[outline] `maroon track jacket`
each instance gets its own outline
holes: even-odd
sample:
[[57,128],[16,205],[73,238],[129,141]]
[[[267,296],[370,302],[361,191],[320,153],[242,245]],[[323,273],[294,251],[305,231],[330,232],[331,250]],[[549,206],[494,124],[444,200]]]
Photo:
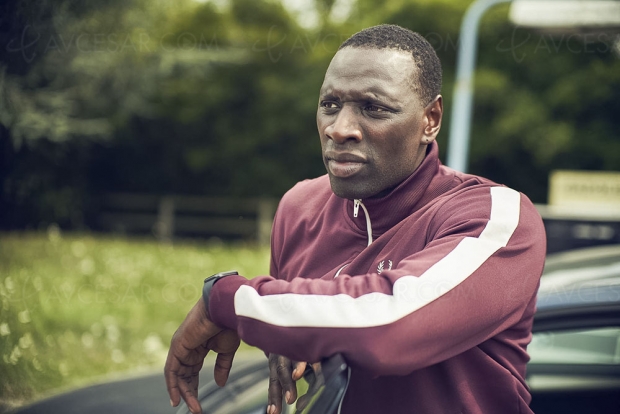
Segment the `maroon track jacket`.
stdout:
[[537,290],[546,250],[543,222],[529,199],[518,192],[477,176],[460,173],[440,164],[437,144],[433,143],[420,167],[391,193],[379,199],[347,200],[333,195],[327,175],[298,183],[281,200],[273,226],[271,275],[247,280],[240,276],[225,277],[215,284],[210,296],[210,315],[215,323],[236,330],[244,341],[269,353],[283,354],[294,360],[313,362],[341,352],[351,367],[350,378],[341,413],[490,414],[530,413],[528,389],[524,380]]

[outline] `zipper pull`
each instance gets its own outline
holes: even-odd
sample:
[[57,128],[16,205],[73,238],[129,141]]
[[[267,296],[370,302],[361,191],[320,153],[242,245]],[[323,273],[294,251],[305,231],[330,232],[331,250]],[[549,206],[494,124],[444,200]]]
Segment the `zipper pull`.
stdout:
[[354,202],[354,217],[356,218],[358,217],[359,209],[359,208],[361,201],[360,199],[355,199]]

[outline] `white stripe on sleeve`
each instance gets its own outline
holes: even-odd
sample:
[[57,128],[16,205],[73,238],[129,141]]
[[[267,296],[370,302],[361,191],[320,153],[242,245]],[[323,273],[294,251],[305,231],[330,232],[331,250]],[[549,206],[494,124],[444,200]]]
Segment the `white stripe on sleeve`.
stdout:
[[520,194],[512,189],[501,187],[491,187],[491,210],[490,219],[478,238],[466,237],[448,254],[418,277],[412,275],[399,278],[394,284],[392,294],[373,292],[354,298],[346,294],[330,295],[307,295],[291,293],[261,296],[251,287],[243,285],[237,290],[234,300],[236,315],[255,319],[273,325],[285,327],[350,327],[355,328],[379,326],[390,324],[412,313],[435,300],[453,289],[465,280],[500,248],[506,246],[518,224],[520,212]]

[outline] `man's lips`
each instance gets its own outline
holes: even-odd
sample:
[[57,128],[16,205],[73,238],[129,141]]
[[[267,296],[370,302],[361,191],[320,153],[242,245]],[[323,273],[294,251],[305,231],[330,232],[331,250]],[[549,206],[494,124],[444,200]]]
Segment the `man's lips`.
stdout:
[[363,156],[351,153],[341,153],[328,151],[324,155],[328,171],[335,177],[344,178],[352,176],[361,170],[366,162],[366,160]]

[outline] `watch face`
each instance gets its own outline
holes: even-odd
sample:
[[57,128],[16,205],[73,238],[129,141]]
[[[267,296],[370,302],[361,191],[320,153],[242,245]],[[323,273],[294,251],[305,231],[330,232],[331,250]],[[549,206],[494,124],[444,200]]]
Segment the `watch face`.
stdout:
[[229,271],[221,272],[213,276],[217,276],[221,277],[233,275],[238,275],[238,272],[236,270],[233,270]]
[[204,280],[205,283],[210,280],[216,280],[223,277],[233,275],[238,275],[238,272],[235,270],[230,270],[232,271],[228,271],[217,273],[208,277]]

